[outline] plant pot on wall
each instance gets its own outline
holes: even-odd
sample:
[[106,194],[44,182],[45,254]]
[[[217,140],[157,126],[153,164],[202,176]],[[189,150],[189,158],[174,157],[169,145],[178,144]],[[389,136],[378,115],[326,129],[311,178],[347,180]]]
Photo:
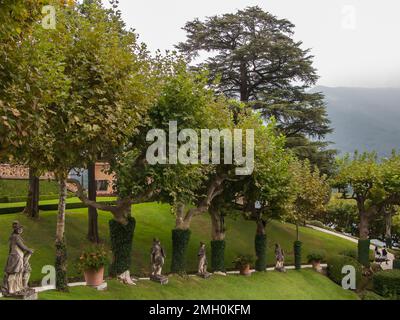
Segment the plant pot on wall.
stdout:
[[84,275],[86,283],[89,286],[97,286],[101,285],[104,281],[104,267],[101,267],[101,268],[97,270],[95,269],[89,269],[84,271]]

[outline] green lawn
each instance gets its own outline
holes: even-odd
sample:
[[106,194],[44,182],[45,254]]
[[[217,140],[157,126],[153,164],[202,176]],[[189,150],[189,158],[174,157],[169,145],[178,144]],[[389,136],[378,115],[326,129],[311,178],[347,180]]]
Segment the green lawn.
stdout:
[[[137,222],[134,238],[132,273],[138,275],[149,275],[149,254],[153,237],[159,237],[166,250],[167,256],[164,271],[169,272],[171,253],[171,231],[174,227],[174,217],[170,212],[170,206],[156,203],[134,205],[133,212]],[[31,259],[33,270],[31,280],[38,281],[42,278],[41,270],[44,265],[54,265],[54,239],[56,224],[56,212],[52,211],[41,212],[40,218],[37,222],[19,214],[0,215],[0,277],[1,279],[8,249],[8,237],[11,230],[12,221],[18,219],[25,227],[24,238],[27,244],[36,251]],[[228,218],[226,222],[227,232],[226,243],[227,243],[225,264],[228,269],[232,267],[231,262],[237,254],[254,253],[254,236],[256,227],[254,222],[244,220],[240,218],[236,220]],[[66,236],[68,248],[69,274],[71,278],[79,277],[75,265],[80,252],[88,243],[86,239],[87,221],[87,209],[67,210]],[[328,256],[346,249],[356,249],[356,244],[343,239],[307,228],[300,227],[300,237],[303,244],[303,262],[306,262],[306,257],[309,252],[315,249],[323,249],[327,252]],[[286,260],[287,264],[293,264],[293,251],[292,246],[296,234],[294,225],[273,221],[267,226],[268,246],[268,265],[274,265],[273,247],[277,241],[281,244],[287,255]],[[192,224],[192,234],[189,246],[187,270],[193,273],[197,267],[197,254],[199,242],[203,241],[210,242],[210,220],[208,215],[195,217]],[[108,222],[111,217],[109,213],[99,211],[99,222],[100,234],[105,244],[109,246],[109,239]]]
[[[15,197],[26,197],[28,192],[28,185],[29,181],[21,179],[10,180],[0,179],[0,198],[4,196]],[[53,181],[42,180],[39,182],[40,186],[39,190],[41,195],[58,195],[58,186],[57,182]]]
[[147,300],[188,299],[192,300],[199,299],[221,299],[244,300],[248,299],[257,300],[325,300],[358,299],[357,295],[353,292],[345,290],[331,281],[326,277],[310,269],[298,271],[289,271],[285,274],[276,272],[257,273],[249,277],[234,275],[229,275],[225,277],[215,275],[206,280],[194,276],[186,279],[176,276],[170,276],[168,284],[163,286],[157,283],[145,280],[137,282],[137,286],[130,287],[122,284],[115,280],[108,281],[108,291],[100,291],[87,287],[76,287],[70,288],[70,293],[59,293],[55,291],[44,292],[39,295],[39,299],[55,300],[59,299],[86,300],[116,299],[121,300],[140,299]]

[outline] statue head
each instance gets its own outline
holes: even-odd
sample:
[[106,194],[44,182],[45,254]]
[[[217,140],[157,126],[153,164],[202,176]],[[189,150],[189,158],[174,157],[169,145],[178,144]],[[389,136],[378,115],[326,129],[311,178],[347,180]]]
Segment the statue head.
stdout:
[[205,243],[204,242],[200,242],[200,247],[205,247]]
[[17,234],[21,234],[23,231],[23,226],[18,222],[20,221],[14,221],[12,224],[13,232]]

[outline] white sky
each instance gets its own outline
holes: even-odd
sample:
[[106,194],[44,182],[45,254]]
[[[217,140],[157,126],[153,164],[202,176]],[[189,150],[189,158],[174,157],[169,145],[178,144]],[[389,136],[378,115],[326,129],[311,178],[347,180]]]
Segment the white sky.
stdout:
[[201,19],[207,16],[231,12],[253,5],[257,5],[281,18],[286,18],[296,25],[295,32],[295,39],[304,41],[304,48],[311,48],[314,56],[314,62],[320,76],[319,85],[334,86],[389,87],[400,87],[400,0],[258,0],[133,0],[120,0],[120,8],[127,26],[135,29],[140,35],[140,40],[146,43],[151,50],[161,49],[162,50],[173,49],[173,45],[185,39],[185,34],[181,29],[186,22],[197,17]]

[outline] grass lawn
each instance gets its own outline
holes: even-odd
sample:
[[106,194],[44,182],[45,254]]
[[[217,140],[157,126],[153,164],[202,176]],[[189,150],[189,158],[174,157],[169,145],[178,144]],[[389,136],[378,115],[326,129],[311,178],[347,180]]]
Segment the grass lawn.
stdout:
[[[133,215],[137,221],[133,246],[133,256],[132,273],[141,276],[149,274],[150,265],[149,254],[153,237],[159,237],[166,250],[167,256],[163,272],[169,272],[171,260],[171,231],[174,227],[174,217],[170,212],[170,206],[156,203],[137,204],[133,208]],[[19,220],[25,227],[24,237],[26,244],[36,251],[30,260],[33,268],[31,280],[38,281],[42,278],[41,270],[44,265],[54,265],[55,255],[54,243],[56,223],[56,211],[50,211],[40,212],[40,219],[36,221],[30,219],[20,214],[0,215],[0,277],[1,279],[8,251],[8,238],[11,231],[11,224],[13,220]],[[232,261],[236,255],[254,253],[255,222],[245,221],[241,218],[236,219],[226,218],[226,224],[227,229],[226,242],[225,264],[228,269],[232,267]],[[87,226],[87,208],[67,210],[66,223],[66,235],[68,250],[68,275],[72,278],[79,277],[75,265],[82,248],[88,245],[86,238]],[[346,249],[355,249],[357,245],[349,241],[308,228],[300,227],[300,237],[303,244],[303,262],[306,262],[306,257],[309,252],[316,249],[324,249],[328,256],[342,251]],[[279,241],[286,253],[286,264],[293,264],[293,243],[296,234],[294,225],[273,221],[267,226],[268,248],[268,264],[273,265],[275,260],[273,252],[274,244]],[[210,220],[208,215],[195,217],[192,223],[192,233],[187,258],[187,272],[193,272],[197,270],[197,254],[200,241],[210,242]],[[109,246],[109,239],[108,222],[112,216],[108,213],[99,211],[99,227],[100,235],[106,246]],[[210,249],[208,245],[208,252],[210,255]]]
[[298,271],[289,271],[285,274],[277,272],[256,273],[249,277],[234,275],[229,275],[225,277],[215,275],[206,280],[196,277],[190,277],[186,279],[176,276],[170,276],[168,284],[163,286],[157,283],[144,280],[131,287],[122,284],[115,280],[108,281],[108,291],[100,291],[87,287],[76,287],[70,288],[70,293],[59,293],[55,291],[49,291],[38,294],[40,299],[58,300],[56,299],[89,300],[114,299],[123,300],[138,299],[149,300],[188,299],[192,300],[199,299],[204,299],[261,300],[325,300],[358,299],[357,295],[353,292],[345,290],[331,281],[326,277],[310,269]]

